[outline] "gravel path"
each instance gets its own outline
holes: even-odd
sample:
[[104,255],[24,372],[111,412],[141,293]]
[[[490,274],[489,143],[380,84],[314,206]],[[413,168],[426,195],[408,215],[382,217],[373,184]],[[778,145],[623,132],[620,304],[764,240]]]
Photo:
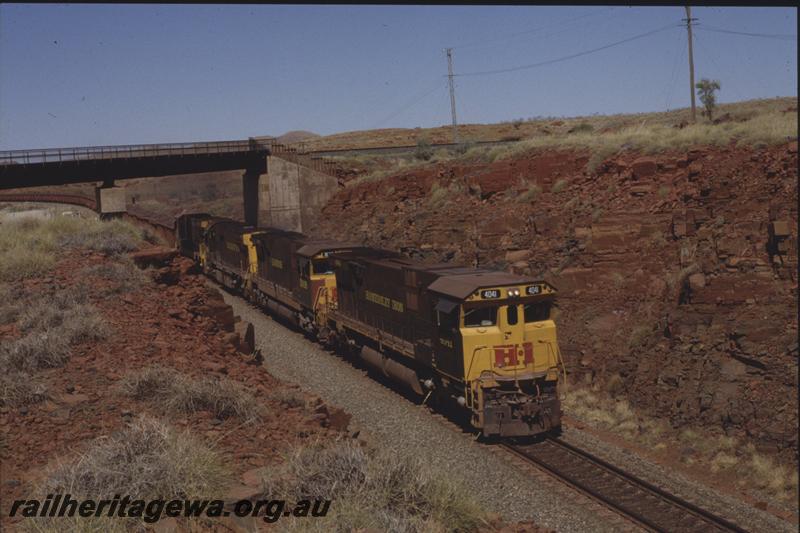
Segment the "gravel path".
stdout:
[[420,458],[440,475],[460,480],[473,494],[476,500],[485,503],[489,511],[497,513],[509,521],[532,520],[541,526],[564,532],[598,532],[639,531],[636,527],[545,474],[515,459],[498,447],[479,444],[469,435],[455,429],[454,425],[434,415],[426,408],[416,405],[385,386],[364,376],[364,372],[324,350],[319,346],[271,319],[242,299],[223,292],[226,301],[232,305],[235,313],[254,325],[257,345],[261,348],[268,370],[279,379],[292,382],[349,412],[361,433],[371,444],[394,450],[400,456]]
[[613,445],[585,432],[572,428],[565,428],[562,436],[563,440],[591,452],[609,462],[622,467],[627,471],[653,484],[733,522],[741,527],[750,531],[789,532],[797,531],[797,527],[771,514],[757,509],[738,499],[697,483],[680,474],[644,459],[632,452]]

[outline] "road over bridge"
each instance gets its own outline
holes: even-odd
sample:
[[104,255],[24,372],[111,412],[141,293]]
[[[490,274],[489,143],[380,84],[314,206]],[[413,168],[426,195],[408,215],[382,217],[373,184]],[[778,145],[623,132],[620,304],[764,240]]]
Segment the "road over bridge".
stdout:
[[[0,151],[0,189],[10,189],[92,182],[103,182],[96,190],[97,211],[108,214],[125,211],[125,189],[115,186],[115,180],[157,177],[237,170],[243,170],[242,184],[245,222],[252,225],[267,224],[302,232],[304,218],[328,198],[336,188],[337,182],[325,161],[300,154],[277,143],[271,137],[245,140],[183,143],[82,147]],[[276,177],[268,176],[270,163],[276,167]],[[259,181],[262,175],[268,175],[267,179]]]

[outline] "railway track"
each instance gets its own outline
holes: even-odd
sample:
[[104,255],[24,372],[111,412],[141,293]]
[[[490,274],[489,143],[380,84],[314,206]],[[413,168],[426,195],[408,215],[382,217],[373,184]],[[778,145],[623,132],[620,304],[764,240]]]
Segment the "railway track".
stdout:
[[630,474],[611,464],[587,452],[558,439],[547,439],[540,442],[522,445],[508,444],[503,445],[507,450],[542,469],[648,530],[660,532],[711,532],[716,531],[745,533],[744,529]]

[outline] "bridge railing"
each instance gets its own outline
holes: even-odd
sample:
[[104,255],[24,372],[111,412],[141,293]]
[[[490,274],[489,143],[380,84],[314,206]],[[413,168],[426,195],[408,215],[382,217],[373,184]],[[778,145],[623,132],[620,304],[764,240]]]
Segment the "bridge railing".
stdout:
[[22,150],[0,151],[0,165],[44,163],[106,159],[132,158],[160,156],[199,155],[270,150],[273,144],[271,139],[251,139],[245,140],[179,143],[100,146]]

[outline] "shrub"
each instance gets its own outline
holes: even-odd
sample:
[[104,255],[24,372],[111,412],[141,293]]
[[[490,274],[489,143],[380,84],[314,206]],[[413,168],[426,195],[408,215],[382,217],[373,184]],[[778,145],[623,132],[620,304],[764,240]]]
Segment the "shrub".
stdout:
[[557,180],[553,186],[552,187],[552,192],[557,193],[562,191],[566,188],[568,184],[567,180],[562,178],[562,179]]
[[270,472],[263,482],[264,494],[282,494],[289,498],[322,498],[336,501],[327,517],[312,524],[287,520],[280,525],[289,530],[313,526],[315,531],[330,531],[333,526],[340,531],[367,530],[388,531],[473,531],[488,525],[483,510],[460,485],[451,479],[433,474],[417,460],[401,458],[390,452],[371,453],[353,441],[340,441],[327,447],[313,446],[298,449],[279,470]]
[[437,182],[434,182],[431,188],[430,195],[428,201],[431,207],[438,207],[442,205],[445,201],[449,191],[448,187],[444,187]]
[[12,371],[5,371],[0,374],[0,406],[17,407],[37,403],[47,398],[47,389],[45,385],[27,373]]
[[261,408],[257,400],[240,384],[227,378],[217,379],[209,378],[195,379],[180,373],[173,369],[156,366],[150,366],[125,375],[119,385],[122,393],[137,400],[155,403],[167,413],[191,413],[199,411],[209,411],[219,419],[235,417],[253,421],[259,417]]
[[650,336],[652,330],[649,326],[643,325],[639,325],[634,328],[631,333],[629,338],[628,345],[630,349],[634,349],[639,347],[646,343],[647,340]]
[[594,131],[594,127],[590,124],[586,122],[582,122],[577,125],[569,130],[569,133],[586,133]]
[[96,277],[110,281],[115,284],[106,290],[106,294],[115,294],[132,292],[140,289],[152,281],[148,274],[137,266],[130,258],[127,257],[117,262],[106,262],[83,269],[81,273],[82,277]]
[[[188,432],[179,432],[159,420],[148,417],[140,417],[123,430],[111,436],[98,438],[77,458],[51,471],[38,489],[41,494],[68,493],[75,499],[110,497],[115,494],[130,495],[131,499],[196,499],[216,497],[220,488],[230,483],[230,476],[217,453],[203,444]],[[35,518],[30,524],[33,528],[46,531],[84,530],[109,531],[122,531],[144,526],[139,519],[97,518],[88,523],[84,517],[62,518],[51,519]]]
[[306,399],[302,392],[291,389],[280,389],[271,393],[270,397],[274,400],[290,408],[302,407],[306,407]]
[[24,219],[3,223],[0,233],[0,281],[13,281],[42,274],[50,270],[56,262],[56,252],[66,247],[86,248],[109,254],[116,254],[136,249],[142,239],[143,234],[139,229],[129,223],[118,220],[103,222],[98,220],[67,217],[56,217],[48,220],[32,219]]
[[431,143],[429,139],[425,137],[420,137],[417,141],[417,145],[414,154],[415,158],[420,160],[429,161],[433,155],[433,149]]
[[[608,393],[613,397],[618,395],[625,390],[625,386],[626,384],[624,380],[618,373],[614,373],[606,380],[605,384],[605,388]],[[616,407],[617,413],[621,415],[624,411],[624,409],[620,407]]]
[[11,281],[38,276],[50,270],[55,263],[55,256],[52,252],[48,252],[22,246],[16,246],[11,249],[0,252],[0,280],[5,281]]
[[2,283],[0,286],[0,325],[14,322],[20,312],[24,307],[26,299],[26,295],[24,289],[19,285],[14,285]]
[[72,288],[26,298],[14,309],[6,306],[6,312],[17,321],[17,325],[24,335],[20,338],[0,344],[0,369],[5,372],[60,367],[68,360],[70,351],[69,345],[82,341],[104,339],[109,333],[107,325],[92,305],[86,302],[86,295]]
[[541,192],[541,188],[536,184],[530,184],[527,190],[523,193],[517,197],[517,201],[522,202],[526,202],[530,201],[534,198]]
[[0,365],[5,372],[61,367],[68,359],[70,354],[68,342],[60,337],[57,332],[51,331],[33,333],[6,343],[0,346]]
[[118,254],[135,250],[143,239],[143,232],[131,224],[118,220],[113,220],[91,225],[83,230],[60,235],[58,242],[60,246],[86,248],[110,255]]

